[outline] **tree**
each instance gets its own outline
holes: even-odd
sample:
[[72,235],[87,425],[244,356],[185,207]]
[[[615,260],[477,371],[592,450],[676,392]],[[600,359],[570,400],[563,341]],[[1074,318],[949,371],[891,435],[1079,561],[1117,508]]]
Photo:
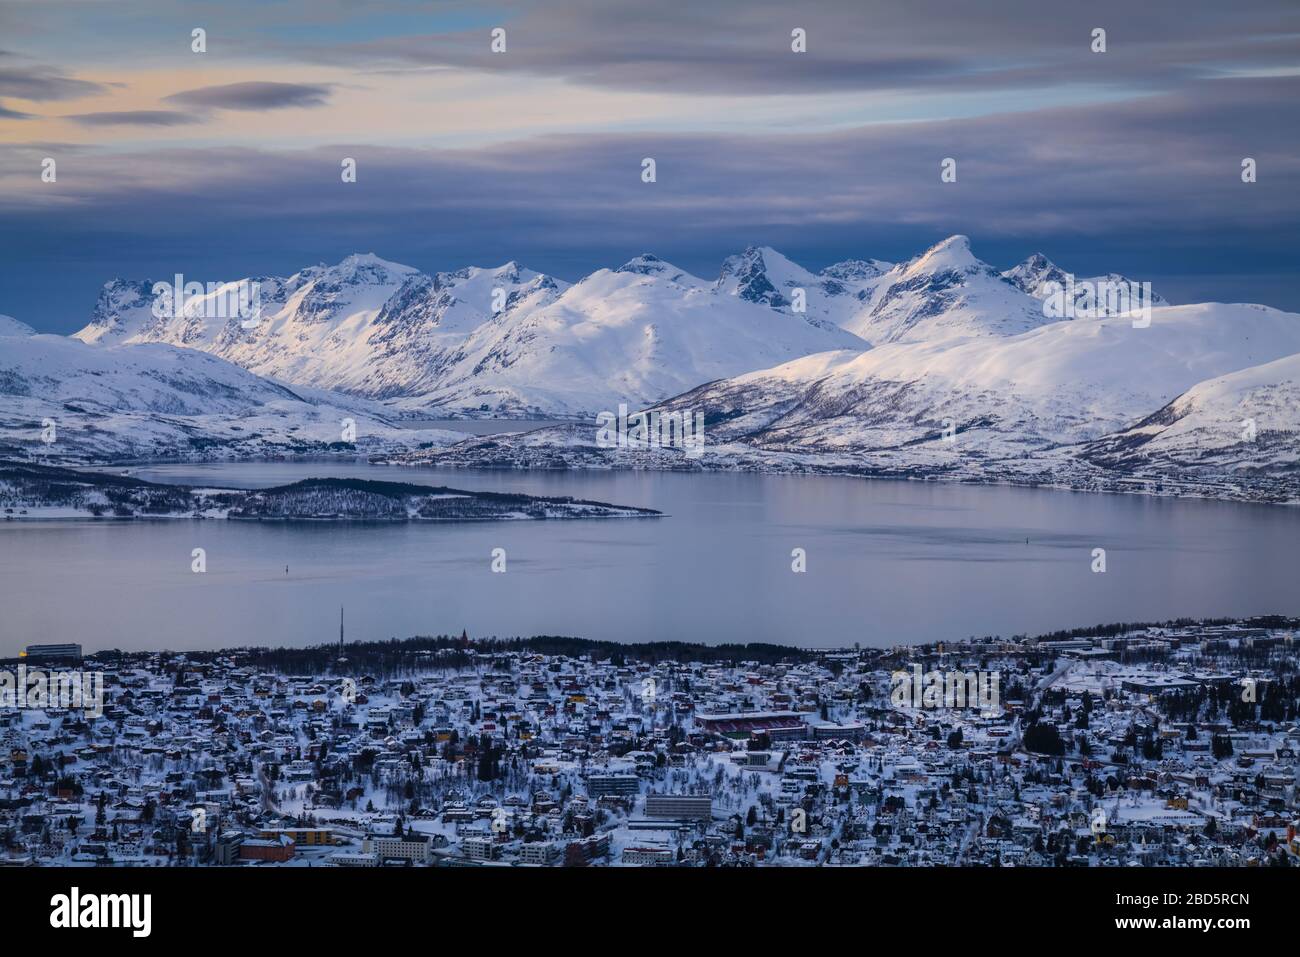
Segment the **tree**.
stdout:
[[1024,745],[1027,750],[1040,754],[1063,755],[1065,751],[1064,743],[1060,737],[1059,731],[1053,723],[1035,723],[1025,729],[1023,737]]

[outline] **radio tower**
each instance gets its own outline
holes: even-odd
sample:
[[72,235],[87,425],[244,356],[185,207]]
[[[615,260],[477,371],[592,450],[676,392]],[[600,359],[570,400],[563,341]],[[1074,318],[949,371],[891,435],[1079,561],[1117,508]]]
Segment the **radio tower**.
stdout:
[[342,605],[340,608],[340,630],[339,635],[338,658],[337,660],[341,662],[346,661],[344,654],[344,609]]

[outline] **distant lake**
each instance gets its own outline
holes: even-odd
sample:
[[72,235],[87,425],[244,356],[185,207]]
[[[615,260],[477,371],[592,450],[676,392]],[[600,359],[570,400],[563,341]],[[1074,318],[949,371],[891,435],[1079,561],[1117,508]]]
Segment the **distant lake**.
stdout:
[[[258,523],[190,520],[0,522],[0,655],[11,655],[28,642],[79,641],[88,649],[198,649],[245,644],[298,645],[337,640],[339,605],[345,606],[349,640],[469,631],[471,636],[561,634],[613,640],[760,641],[808,646],[875,645],[1038,632],[1111,621],[1300,612],[1294,551],[1300,538],[1300,510],[1228,503],[850,478],[711,473],[496,471],[392,468],[332,462],[158,466],[133,470],[147,480],[260,488],[312,476],[356,476],[476,489],[572,496],[663,510],[664,519],[387,525]],[[491,551],[499,546],[507,551],[507,573],[490,572]],[[191,573],[191,549],[206,549],[207,573]],[[807,573],[791,572],[791,549],[806,549]],[[1092,573],[1092,549],[1106,548],[1107,573]]]

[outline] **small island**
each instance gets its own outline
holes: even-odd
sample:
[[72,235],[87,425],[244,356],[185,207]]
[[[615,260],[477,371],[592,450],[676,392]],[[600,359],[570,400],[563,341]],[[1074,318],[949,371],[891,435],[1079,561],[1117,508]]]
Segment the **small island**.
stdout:
[[657,510],[562,497],[542,497],[520,494],[472,491],[447,487],[346,478],[310,478],[281,486],[251,490],[151,483],[130,476],[41,465],[0,461],[0,513],[8,520],[52,518],[99,518],[114,519],[195,518],[270,521],[485,521],[555,519],[660,517]]

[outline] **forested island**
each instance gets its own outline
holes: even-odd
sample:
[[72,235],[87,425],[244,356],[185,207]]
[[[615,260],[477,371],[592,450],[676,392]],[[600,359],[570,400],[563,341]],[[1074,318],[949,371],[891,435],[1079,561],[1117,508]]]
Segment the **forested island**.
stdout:
[[346,478],[309,478],[286,485],[254,490],[188,486],[148,482],[131,476],[42,465],[0,461],[0,513],[8,520],[40,518],[101,518],[124,519],[181,517],[273,521],[459,521],[658,517],[661,513],[652,509],[616,505],[567,497],[542,497],[509,493],[471,491],[447,487]]

